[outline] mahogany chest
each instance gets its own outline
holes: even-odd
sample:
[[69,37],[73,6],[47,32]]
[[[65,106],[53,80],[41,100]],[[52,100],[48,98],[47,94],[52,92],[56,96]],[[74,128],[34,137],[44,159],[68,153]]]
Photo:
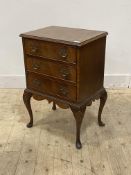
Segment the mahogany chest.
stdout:
[[23,44],[24,58],[26,78],[26,88],[23,95],[23,99],[29,113],[30,117],[30,121],[26,127],[33,127],[33,116],[31,107],[30,102],[31,97],[33,97],[37,100],[41,100],[46,99],[50,102],[53,102],[53,110],[56,110],[56,104],[63,108],[70,108],[72,111],[76,121],[76,148],[81,148],[82,147],[80,139],[80,130],[86,107],[87,106],[91,105],[92,101],[96,99],[100,99],[100,105],[98,115],[98,123],[100,126],[104,126],[104,124],[101,120],[101,114],[105,103],[107,98],[107,93],[103,86],[104,76],[105,52],[106,40],[107,32],[90,30],[70,28],[54,26],[50,26],[45,28],[25,33],[20,35],[22,38]]

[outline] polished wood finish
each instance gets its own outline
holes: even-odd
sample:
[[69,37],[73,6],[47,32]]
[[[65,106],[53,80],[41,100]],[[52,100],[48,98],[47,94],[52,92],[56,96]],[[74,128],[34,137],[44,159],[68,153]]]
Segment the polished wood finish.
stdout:
[[27,87],[24,92],[23,99],[29,113],[30,117],[30,121],[28,127],[33,126],[33,116],[31,108],[30,101],[31,97],[37,100],[47,99],[49,103],[53,102],[52,110],[56,110],[56,104],[60,107],[65,109],[69,107],[72,111],[76,121],[76,146],[79,150],[82,146],[80,139],[80,130],[82,122],[86,108],[86,106],[90,106],[95,99],[100,99],[100,105],[98,115],[98,122],[99,126],[105,126],[101,119],[101,114],[107,98],[107,93],[103,86],[104,74],[105,54],[106,38],[107,32],[84,30],[86,29],[76,29],[61,27],[50,26],[46,28],[22,34],[21,33],[23,44],[24,56],[26,79],[26,83]]
[[77,59],[78,64],[77,65],[78,69],[77,80],[79,85],[77,89],[78,94],[77,95],[77,100],[80,101],[81,101],[91,96],[100,89],[104,88],[103,87],[104,75],[105,49],[105,45],[106,39],[104,36],[103,38],[101,38],[92,42],[91,43],[79,48],[77,56],[78,55]]
[[71,101],[76,101],[76,86],[70,85],[71,84],[67,84],[64,82],[58,82],[49,78],[50,77],[46,77],[35,73],[29,72],[27,72],[27,88],[43,93],[46,93],[54,96],[63,98],[64,99],[69,99]]
[[74,65],[72,65],[68,66],[70,65],[57,64],[56,62],[48,60],[42,58],[27,56],[25,60],[26,60],[26,66],[28,71],[41,74],[48,75],[55,78],[58,78],[63,80],[68,81],[72,83],[76,83],[76,66]]
[[76,62],[76,48],[72,46],[68,46],[64,44],[50,42],[37,40],[27,39],[25,37],[24,41],[25,45],[25,52],[27,55],[31,55],[40,57],[45,58],[56,60],[63,61],[68,63],[69,62],[75,64]]
[[63,43],[67,45],[81,46],[98,39],[103,37],[107,35],[107,32],[91,30],[83,29],[64,27],[52,26],[51,26],[44,28],[40,29],[25,33],[24,33],[19,36],[26,38],[36,39],[44,41],[49,41],[57,43]]

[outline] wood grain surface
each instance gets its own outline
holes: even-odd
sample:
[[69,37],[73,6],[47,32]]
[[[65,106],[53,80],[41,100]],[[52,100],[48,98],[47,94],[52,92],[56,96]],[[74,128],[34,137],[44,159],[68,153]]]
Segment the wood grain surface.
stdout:
[[62,43],[68,44],[70,45],[81,46],[95,40],[105,36],[107,35],[107,32],[101,31],[90,30],[74,28],[63,27],[53,26],[48,26],[50,27],[41,28],[43,29],[34,30],[30,32],[24,33],[19,36],[28,38],[37,39],[38,39],[46,41],[50,41]]

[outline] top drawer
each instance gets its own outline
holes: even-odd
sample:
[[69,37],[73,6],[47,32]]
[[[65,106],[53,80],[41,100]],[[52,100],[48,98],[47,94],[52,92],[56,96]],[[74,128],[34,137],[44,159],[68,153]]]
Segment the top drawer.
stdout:
[[25,53],[30,55],[42,57],[52,59],[66,62],[75,63],[76,63],[76,49],[75,47],[62,44],[49,42],[45,41],[30,39],[26,39],[25,37],[24,42],[24,49]]

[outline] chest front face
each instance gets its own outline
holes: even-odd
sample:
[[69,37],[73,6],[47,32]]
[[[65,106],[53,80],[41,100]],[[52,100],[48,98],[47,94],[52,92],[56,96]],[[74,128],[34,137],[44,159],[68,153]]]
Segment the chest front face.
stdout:
[[30,37],[26,36],[22,36],[23,43],[24,57],[26,77],[26,81],[27,89],[31,90],[34,92],[51,96],[76,103],[91,97],[91,96],[102,88],[103,88],[104,68],[105,52],[106,36],[104,35],[98,38],[84,44],[75,44],[71,41],[67,42],[67,41],[55,39],[50,40],[39,37]]

